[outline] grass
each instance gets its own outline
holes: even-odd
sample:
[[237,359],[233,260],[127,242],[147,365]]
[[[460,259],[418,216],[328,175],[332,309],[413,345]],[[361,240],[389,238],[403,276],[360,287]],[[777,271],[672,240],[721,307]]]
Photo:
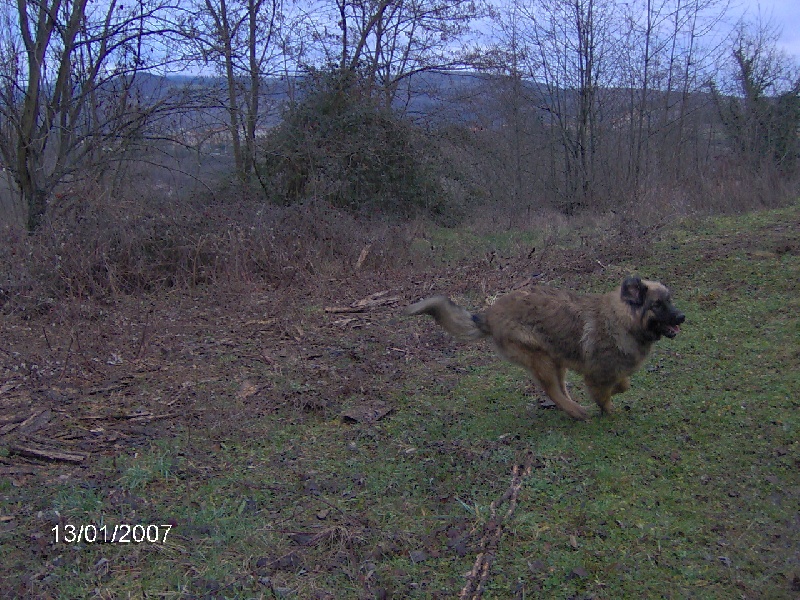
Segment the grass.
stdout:
[[[61,598],[92,597],[213,598],[454,598],[462,587],[490,518],[490,505],[507,490],[512,466],[528,451],[535,456],[513,516],[505,525],[484,598],[794,598],[800,585],[799,444],[800,371],[798,282],[800,277],[799,207],[784,210],[687,222],[665,232],[640,272],[660,274],[671,285],[688,321],[677,339],[662,341],[627,393],[618,398],[616,415],[574,424],[560,412],[541,409],[521,370],[491,358],[489,347],[458,346],[438,365],[407,361],[400,382],[382,379],[382,399],[392,402],[396,412],[376,424],[345,424],[331,411],[304,413],[287,407],[232,426],[238,436],[185,425],[169,436],[98,461],[80,477],[58,477],[32,488],[0,477],[0,516],[14,515],[14,526],[1,531],[0,562],[5,566],[5,594]],[[166,544],[54,544],[51,531],[54,525],[100,523],[170,524]],[[588,407],[580,382],[573,380],[575,394]],[[603,288],[607,282],[598,278],[589,284]]]

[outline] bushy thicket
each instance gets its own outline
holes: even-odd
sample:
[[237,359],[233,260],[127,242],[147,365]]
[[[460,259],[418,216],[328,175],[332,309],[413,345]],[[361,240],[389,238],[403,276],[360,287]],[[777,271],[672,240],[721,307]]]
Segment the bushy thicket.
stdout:
[[273,130],[264,143],[259,175],[268,198],[278,204],[292,204],[312,198],[325,200],[335,207],[358,213],[379,211],[406,216],[422,211],[433,215],[446,213],[438,171],[437,149],[430,136],[400,116],[377,97],[372,86],[358,72],[331,68],[310,72],[303,85],[301,99],[288,107],[281,124]]
[[800,130],[800,78],[796,72],[792,81],[783,89],[778,86],[779,77],[760,55],[764,49],[745,46],[745,41],[733,53],[737,68],[738,94],[725,96],[712,87],[714,100],[733,154],[745,168],[759,170],[765,167],[773,168],[785,175],[795,174],[800,153],[800,142],[797,137]]
[[[27,234],[22,227],[0,227],[0,310],[26,313],[47,311],[64,298],[112,298],[117,295],[218,285],[227,289],[256,284],[284,290],[325,278],[352,274],[355,268],[386,270],[406,260],[406,230],[372,219],[358,218],[318,201],[283,208],[243,199],[210,202],[207,198],[187,197],[176,200],[141,193],[137,199],[82,198],[71,210],[52,213],[35,233]],[[370,251],[360,261],[365,247]]]

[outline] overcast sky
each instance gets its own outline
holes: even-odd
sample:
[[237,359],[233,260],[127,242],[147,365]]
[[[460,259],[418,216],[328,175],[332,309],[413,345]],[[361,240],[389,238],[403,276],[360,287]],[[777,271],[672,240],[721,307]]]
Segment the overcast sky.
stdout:
[[746,12],[751,19],[757,18],[759,10],[763,19],[773,21],[782,31],[780,42],[781,47],[789,54],[800,60],[800,0],[740,0],[741,10]]

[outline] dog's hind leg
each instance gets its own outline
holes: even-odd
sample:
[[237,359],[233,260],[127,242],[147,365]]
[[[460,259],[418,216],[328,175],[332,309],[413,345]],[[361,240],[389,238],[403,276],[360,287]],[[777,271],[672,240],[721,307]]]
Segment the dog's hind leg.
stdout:
[[504,354],[511,360],[527,368],[551,400],[562,410],[578,421],[588,419],[588,414],[585,408],[573,400],[567,392],[565,382],[566,368],[556,364],[550,356],[540,351],[532,351],[523,345],[514,344],[503,347]]
[[610,393],[613,395],[623,393],[630,389],[631,383],[629,377],[625,377],[616,382]]
[[614,409],[612,401],[612,395],[625,391],[629,388],[629,381],[627,379],[618,382],[611,386],[598,384],[586,381],[587,388],[592,398],[600,408],[603,414],[611,414]]
[[573,418],[579,420],[587,420],[588,414],[585,408],[571,398],[567,392],[564,378],[566,373],[566,369],[560,368],[552,364],[543,364],[540,360],[531,370],[535,377],[542,386],[549,397],[559,408],[563,410]]

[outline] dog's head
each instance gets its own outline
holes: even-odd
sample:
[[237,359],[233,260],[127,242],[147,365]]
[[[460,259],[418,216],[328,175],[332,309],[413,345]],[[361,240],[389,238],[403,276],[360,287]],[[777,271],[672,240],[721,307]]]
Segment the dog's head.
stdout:
[[641,327],[643,337],[649,341],[656,341],[663,336],[673,338],[680,332],[680,326],[685,320],[685,315],[673,306],[670,290],[661,283],[642,279],[638,277],[627,277],[622,283],[620,291],[622,301],[631,307]]

